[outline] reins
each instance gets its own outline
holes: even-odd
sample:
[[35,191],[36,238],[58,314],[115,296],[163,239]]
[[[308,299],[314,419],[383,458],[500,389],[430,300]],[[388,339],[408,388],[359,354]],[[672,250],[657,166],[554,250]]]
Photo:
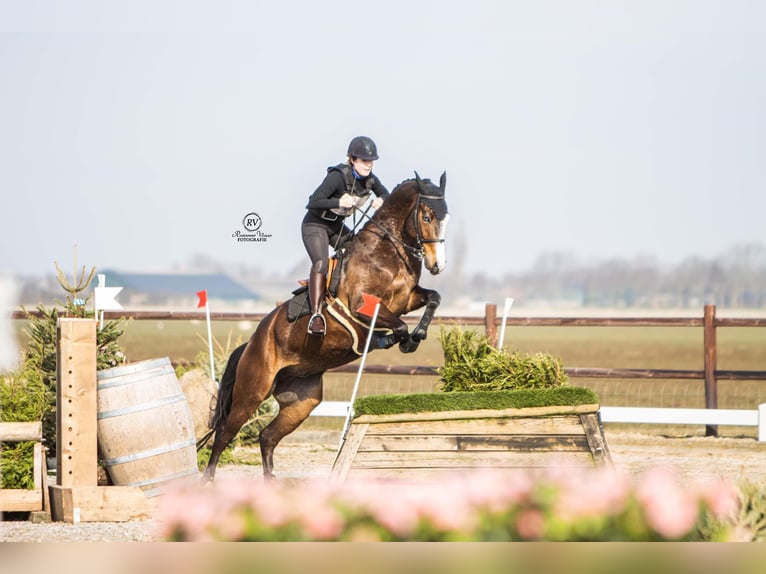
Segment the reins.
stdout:
[[[421,235],[419,223],[417,216],[420,208],[420,203],[422,199],[443,200],[443,196],[427,195],[418,191],[418,196],[415,208],[411,213],[413,217],[413,222],[416,234],[417,245],[414,247],[405,243],[380,224],[374,220],[367,214],[371,206],[370,203],[361,215],[359,223],[365,218],[383,232],[383,236],[393,242],[399,245],[419,260],[424,258],[423,245],[429,243],[444,243],[445,239],[423,239]],[[361,211],[361,209],[355,206],[355,211]],[[355,231],[358,224],[355,224],[354,231]]]

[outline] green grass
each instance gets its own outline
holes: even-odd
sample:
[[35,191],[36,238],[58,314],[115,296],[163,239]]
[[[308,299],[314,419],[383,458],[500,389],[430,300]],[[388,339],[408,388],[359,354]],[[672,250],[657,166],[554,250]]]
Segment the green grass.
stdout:
[[555,405],[572,406],[598,403],[598,397],[591,389],[575,387],[556,387],[552,388],[518,389],[503,391],[465,391],[438,393],[425,393],[398,395],[378,395],[361,397],[354,402],[354,415],[359,416],[366,414],[375,415],[428,412],[460,411],[465,410],[526,408],[531,407],[542,407]]
[[[560,357],[564,367],[685,369],[702,370],[704,365],[702,327],[536,327],[515,326],[505,329],[505,349],[528,353],[546,352]],[[175,363],[193,361],[201,354],[207,354],[207,334],[205,321],[144,321],[130,320],[121,342],[130,362],[167,356]],[[642,380],[570,378],[570,385],[591,388],[599,395],[601,405],[618,406],[646,406],[704,408],[704,383],[700,380]],[[766,327],[718,327],[718,369],[766,371]],[[435,376],[405,376],[364,374],[358,393],[358,397],[386,394],[427,393],[439,390],[439,378]],[[402,354],[397,347],[384,351],[373,351],[366,364],[442,366],[443,355],[439,339],[438,314],[427,338],[416,353]],[[719,408],[752,409],[766,401],[766,381],[720,381],[718,393]],[[348,401],[351,395],[355,378],[354,374],[328,373],[324,379],[324,399],[328,401]],[[213,321],[213,335],[224,347],[228,340],[245,342],[257,324],[227,321]],[[721,434],[755,434],[755,427],[722,427]],[[642,430],[655,433],[674,431],[677,426],[641,425]],[[315,417],[308,422],[317,425],[334,424],[328,417]],[[23,343],[23,321],[16,321],[16,328]],[[694,433],[704,432],[704,427],[698,425],[693,428]],[[482,334],[484,327],[475,327]]]
[[[527,353],[547,352],[560,357],[565,367],[643,368],[670,369],[703,369],[703,328],[691,327],[507,327],[504,340],[506,349]],[[130,361],[169,356],[173,362],[193,361],[200,352],[207,352],[207,332],[205,321],[155,320],[129,320],[120,342]],[[719,327],[717,331],[718,353],[718,368],[725,370],[766,370],[766,328],[752,327]],[[402,354],[397,347],[384,351],[373,351],[368,360],[372,364],[440,366],[444,360],[438,337],[438,317],[425,340],[416,353]],[[224,345],[230,336],[233,341],[244,342],[256,328],[255,322],[213,321],[212,326],[213,337]],[[24,342],[23,321],[15,321],[20,343]]]

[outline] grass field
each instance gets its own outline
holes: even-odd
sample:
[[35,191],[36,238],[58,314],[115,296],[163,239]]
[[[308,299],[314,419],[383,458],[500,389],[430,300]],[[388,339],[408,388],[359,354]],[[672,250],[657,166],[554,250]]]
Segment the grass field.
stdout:
[[[545,352],[559,356],[567,367],[703,370],[703,328],[685,327],[566,327],[508,327],[504,337],[505,348],[526,353]],[[204,321],[163,321],[131,320],[125,323],[125,332],[120,342],[130,362],[167,356],[175,363],[208,361],[207,328]],[[613,406],[704,407],[704,385],[702,380],[638,380],[570,378],[570,384],[592,388],[599,396],[602,404]],[[718,327],[718,370],[766,371],[766,327]],[[443,359],[437,318],[428,338],[414,354],[401,354],[396,347],[386,351],[375,351],[368,357],[367,364],[440,366]],[[437,376],[364,375],[359,391],[359,395],[434,391],[439,383]],[[766,401],[766,381],[721,381],[718,392],[719,408],[753,409]],[[218,351],[228,353],[250,336],[256,325],[251,322],[215,321],[211,327]],[[325,376],[325,400],[349,400],[356,375],[331,373]],[[744,430],[737,427],[732,429],[736,433],[756,434],[755,428]],[[21,332],[22,321],[16,325]]]

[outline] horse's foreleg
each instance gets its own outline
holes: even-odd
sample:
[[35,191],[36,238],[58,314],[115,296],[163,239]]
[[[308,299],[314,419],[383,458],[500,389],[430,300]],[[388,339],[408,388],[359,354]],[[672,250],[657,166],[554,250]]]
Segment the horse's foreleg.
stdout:
[[441,301],[441,297],[439,293],[433,290],[424,289],[418,286],[411,294],[409,310],[417,309],[425,305],[425,310],[420,320],[417,325],[405,340],[401,341],[399,347],[401,352],[406,353],[411,353],[417,350],[421,341],[427,338],[427,331],[433,318],[435,312]]
[[259,439],[263,466],[264,478],[268,480],[274,478],[273,467],[273,454],[276,447],[283,438],[298,428],[302,422],[306,420],[312,411],[322,401],[322,373],[302,378],[286,378],[277,382],[273,395],[280,406],[279,414],[260,433]]
[[424,290],[426,308],[421,318],[416,327],[411,334],[411,338],[416,341],[420,341],[426,339],[427,335],[427,331],[430,325],[436,310],[439,306],[441,302],[441,297],[439,293],[433,290]]

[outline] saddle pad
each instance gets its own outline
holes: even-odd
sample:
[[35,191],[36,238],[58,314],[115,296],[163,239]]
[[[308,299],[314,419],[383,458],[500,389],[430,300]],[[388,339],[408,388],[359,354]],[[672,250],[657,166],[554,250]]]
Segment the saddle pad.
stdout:
[[310,312],[310,306],[307,286],[302,286],[292,292],[294,296],[288,301],[287,314],[288,322],[294,322],[299,318],[309,314]]
[[[307,281],[305,284],[301,281],[301,286],[292,292],[293,296],[288,303],[287,318],[289,322],[293,322],[302,317],[311,313]],[[327,283],[327,291],[334,297],[337,293],[337,289],[340,281],[341,271],[340,261],[343,255],[342,251],[329,259],[329,269]]]

